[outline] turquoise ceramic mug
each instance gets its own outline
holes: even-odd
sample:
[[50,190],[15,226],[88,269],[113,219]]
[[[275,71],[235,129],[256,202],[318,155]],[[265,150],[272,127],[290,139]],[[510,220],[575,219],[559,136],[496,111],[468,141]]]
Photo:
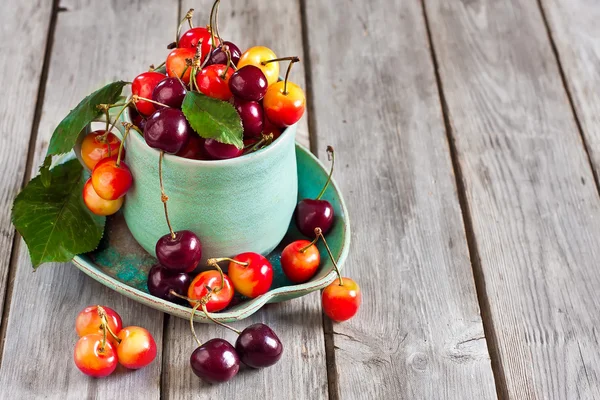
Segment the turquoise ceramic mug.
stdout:
[[[243,252],[251,251],[266,254],[272,251],[285,236],[296,205],[298,189],[295,146],[296,124],[289,127],[270,145],[256,152],[235,159],[211,161],[193,160],[166,154],[163,160],[163,174],[164,188],[169,199],[167,203],[170,221],[174,230],[190,230],[198,235],[202,243],[203,264],[210,257],[230,257]],[[126,140],[126,162],[131,169],[134,181],[122,208],[127,225],[136,241],[150,254],[155,255],[155,245],[158,239],[169,232],[161,199],[158,169],[159,163],[159,151],[149,147],[142,136],[132,130]],[[129,116],[127,110],[122,118],[129,123]]]

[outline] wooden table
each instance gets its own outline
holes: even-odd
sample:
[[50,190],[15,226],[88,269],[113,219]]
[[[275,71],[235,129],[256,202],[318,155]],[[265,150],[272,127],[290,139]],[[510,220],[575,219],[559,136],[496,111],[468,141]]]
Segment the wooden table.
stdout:
[[[86,277],[70,264],[45,265],[33,274],[26,247],[10,225],[10,205],[22,185],[36,173],[55,125],[83,96],[108,81],[132,78],[149,64],[163,61],[177,21],[193,5],[204,22],[208,19],[209,1],[167,0],[100,1],[96,0],[4,0],[0,17],[0,120],[1,134],[0,257],[1,341],[0,398],[5,399],[427,399],[600,399],[600,348],[597,329],[600,324],[600,203],[598,179],[600,147],[600,2],[589,0],[376,0],[372,1],[264,0],[226,0],[221,7],[220,29],[242,48],[263,43],[282,55],[300,55],[304,63],[293,71],[293,79],[308,90],[308,111],[297,138],[324,159],[326,144],[336,147],[339,161],[336,178],[345,194],[353,224],[353,244],[346,271],[363,286],[363,306],[356,319],[335,325],[322,316],[318,292],[284,304],[272,305],[237,326],[256,321],[270,323],[287,346],[283,358],[275,368],[243,372],[227,385],[205,386],[191,372],[188,359],[194,345],[186,323],[126,299]],[[73,366],[74,317],[85,305],[106,304],[120,311],[126,323],[148,327],[157,341],[160,352],[152,366],[136,372],[120,371],[105,380],[91,380]],[[215,326],[197,327],[203,337],[234,337]]]

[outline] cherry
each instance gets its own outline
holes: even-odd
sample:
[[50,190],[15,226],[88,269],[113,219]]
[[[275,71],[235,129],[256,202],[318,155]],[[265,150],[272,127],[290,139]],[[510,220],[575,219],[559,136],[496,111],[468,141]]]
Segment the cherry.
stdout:
[[320,254],[315,244],[306,240],[298,240],[291,243],[285,247],[281,255],[281,263],[284,274],[294,283],[302,283],[307,281],[315,275],[320,263]]
[[281,129],[268,120],[268,118],[264,118],[264,125],[263,132],[265,135],[272,134],[273,136],[273,140],[277,139],[282,133]]
[[242,362],[246,365],[253,368],[261,368],[271,366],[278,362],[283,353],[283,346],[280,340],[273,330],[268,326],[262,323],[257,323],[247,327],[241,332],[236,341],[235,348]]
[[[132,94],[135,95],[146,98],[151,98],[154,89],[161,80],[165,79],[166,75],[153,71],[152,71],[142,73],[135,78],[132,83]],[[154,104],[143,100],[138,100],[135,105],[140,114],[147,116],[153,113],[156,109]]]
[[192,67],[187,65],[186,59],[193,60],[196,54],[196,50],[193,48],[176,48],[169,53],[166,60],[166,69],[168,76],[172,77],[179,78],[186,84],[189,84]]
[[162,150],[168,153],[174,154],[181,150],[186,145],[190,135],[191,129],[182,111],[171,108],[166,108],[157,111],[150,117],[146,124],[144,132],[144,137],[147,143],[150,147]]
[[220,45],[211,51],[209,59],[206,65],[221,64],[227,65],[228,58],[223,46],[227,46],[230,54],[231,63],[236,67],[242,54],[238,46],[233,43],[229,41],[224,41],[222,46]]
[[156,256],[161,265],[171,271],[178,272],[191,272],[196,268],[201,260],[202,254],[202,246],[200,240],[196,234],[188,230],[183,230],[176,232],[167,234],[161,237],[157,242],[155,248]]
[[157,349],[155,341],[149,331],[143,328],[135,326],[131,326],[122,329],[117,335],[120,341],[117,350],[118,359],[120,364],[129,369],[138,369],[146,366],[152,362],[155,358],[157,353]]
[[141,115],[139,113],[133,104],[132,106],[129,106],[129,112],[130,118],[133,124],[143,131],[144,127],[145,127],[146,119]]
[[89,376],[100,378],[108,376],[116,369],[117,363],[117,355],[114,347],[110,342],[105,341],[102,334],[92,333],[81,337],[76,343],[74,351],[74,362],[81,372]]
[[290,71],[293,64],[300,59],[294,56],[290,61],[285,78],[284,82],[277,82],[269,86],[263,100],[264,111],[268,119],[277,126],[286,127],[295,124],[303,116],[305,109],[305,96],[303,90],[297,85],[288,81]]
[[186,296],[191,280],[190,276],[188,274],[181,272],[174,272],[157,263],[149,271],[147,284],[149,293],[162,299],[177,303],[181,303],[182,299],[171,293],[174,292],[182,296]]
[[232,96],[228,82],[233,73],[233,69],[223,64],[215,64],[203,68],[196,76],[196,83],[200,92],[210,97],[225,101],[228,101]]
[[[257,253],[247,252],[238,255],[231,259],[228,268],[228,274],[232,282],[235,289],[241,294],[247,297],[254,298],[265,293],[270,289],[273,279],[273,269],[271,263],[263,256]],[[219,262],[221,259],[217,259]]]
[[[195,50],[199,44],[201,47],[201,61],[204,61],[205,57],[211,53],[212,44],[211,35],[210,31],[203,27],[195,27],[188,30],[183,34],[179,40],[179,48],[191,48]],[[219,44],[218,38],[215,38],[215,45]]]
[[357,312],[361,302],[361,292],[359,286],[352,279],[344,277],[334,281],[323,290],[322,295],[322,304],[324,313],[334,321],[339,322],[347,320],[353,317]]
[[234,101],[234,106],[241,119],[244,132],[244,137],[258,137],[263,131],[264,123],[263,110],[262,106],[256,101],[245,101],[236,98]]
[[334,166],[334,154],[332,146],[328,146],[327,151],[332,163],[328,178],[323,188],[316,199],[302,199],[297,205],[295,213],[296,220],[296,224],[302,234],[306,236],[313,236],[315,228],[320,227],[324,234],[328,232],[333,224],[334,216],[334,211],[330,202],[321,199],[327,188],[331,180]]
[[192,370],[197,376],[210,383],[216,383],[228,381],[238,373],[240,365],[239,357],[235,349],[230,343],[223,339],[217,338],[208,341],[197,348],[192,354],[190,358],[190,362]]
[[238,69],[231,77],[229,81],[229,87],[232,94],[237,97],[245,100],[254,101],[261,101],[267,92],[268,82],[263,72],[259,67],[250,64]]
[[[109,327],[114,333],[118,333],[122,328],[122,320],[118,313],[109,307],[96,305],[94,306],[88,306],[79,313],[75,321],[75,328],[79,338],[89,334],[103,334],[103,322],[99,312],[99,306],[103,309],[107,318],[107,322]],[[111,336],[106,338],[116,345],[117,343]]]
[[[225,274],[221,275],[221,271],[209,270],[201,273],[196,276],[191,283],[188,290],[188,298],[199,301],[208,294],[210,288],[211,294],[210,298],[206,304],[206,308],[208,312],[216,312],[221,310],[228,306],[232,299],[234,292],[232,283],[229,277]],[[192,306],[196,305],[196,301],[189,301]]]
[[[111,155],[116,154],[121,142],[112,132],[107,135],[105,130],[99,130],[90,133],[85,136],[81,144],[81,158],[85,165],[91,170],[93,170],[97,163],[101,160]],[[109,153],[109,147],[110,149],[110,154]]]
[[276,57],[275,53],[269,48],[262,46],[257,46],[250,48],[243,53],[237,65],[238,70],[247,65],[253,65],[261,69],[268,82],[268,86],[274,83],[279,79],[279,65],[277,61],[271,62],[266,62],[277,58]]
[[211,158],[206,152],[204,148],[204,139],[199,136],[195,134],[191,134],[188,142],[176,155],[184,158],[200,160],[207,160]]
[[89,178],[84,185],[82,194],[84,203],[91,212],[97,215],[104,216],[112,215],[120,209],[124,200],[124,196],[115,200],[106,200],[97,195],[93,187],[91,178]]
[[204,143],[204,148],[206,152],[211,158],[216,159],[227,159],[239,157],[243,154],[243,149],[239,149],[234,145],[222,143],[214,139],[206,139]]
[[102,198],[106,200],[117,200],[125,195],[133,183],[133,178],[130,169],[123,161],[117,160],[117,155],[111,157],[102,159],[93,170],[91,177],[93,186],[96,193]]
[[[159,82],[152,93],[152,100],[166,105],[170,107],[180,109],[187,91],[182,81],[177,78],[169,77]],[[163,108],[162,106],[154,106],[158,109]]]

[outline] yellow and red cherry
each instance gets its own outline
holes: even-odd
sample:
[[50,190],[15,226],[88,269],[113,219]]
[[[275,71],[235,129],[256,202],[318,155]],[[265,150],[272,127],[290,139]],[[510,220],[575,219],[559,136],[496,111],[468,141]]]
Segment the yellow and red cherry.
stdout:
[[74,361],[79,370],[86,375],[97,378],[105,377],[111,374],[117,367],[117,354],[114,346],[108,341],[103,341],[103,334],[93,333],[81,337],[76,343],[74,351]]
[[266,116],[275,125],[281,127],[286,127],[294,124],[300,120],[304,113],[305,109],[305,96],[303,90],[297,85],[288,81],[286,86],[286,82],[277,82],[269,87],[263,101],[263,105]]
[[[79,337],[82,337],[89,334],[103,334],[103,322],[99,312],[99,306],[104,310],[107,320],[108,326],[113,333],[118,334],[122,328],[122,320],[118,313],[109,307],[96,305],[87,307],[80,312],[76,318],[75,323],[76,331]],[[109,335],[107,335],[107,340],[116,345],[118,343]]]
[[[194,300],[201,301],[211,290],[211,296],[206,304],[207,312],[217,312],[227,307],[230,303],[233,297],[234,292],[233,285],[230,278],[226,274],[221,275],[219,271],[209,270],[201,273],[196,276],[191,283],[188,290],[188,298]],[[189,301],[192,306],[196,305],[196,301]]]
[[220,64],[215,64],[203,68],[196,76],[196,83],[200,92],[210,97],[225,101],[227,101],[233,96],[229,88],[229,80],[234,72],[232,68],[228,68],[226,65]]
[[228,274],[236,291],[245,296],[250,298],[254,298],[266,293],[270,289],[273,279],[273,269],[271,263],[263,256],[257,253],[251,252],[247,252],[234,256],[228,267]]
[[[149,71],[136,76],[132,82],[132,94],[144,98],[152,99],[152,92],[159,82],[166,78],[165,74],[153,71]],[[147,116],[151,115],[156,109],[154,104],[143,100],[138,100],[135,105],[140,114]]]
[[84,185],[82,193],[84,203],[89,210],[93,213],[100,216],[106,216],[114,214],[120,209],[124,201],[124,196],[115,200],[106,200],[97,195],[93,187],[91,178],[89,178]]
[[112,155],[116,155],[121,142],[114,134],[110,133],[107,136],[105,130],[99,130],[87,134],[84,138],[81,145],[81,158],[85,165],[91,170],[93,170],[97,163],[101,160]]
[[196,49],[192,48],[176,48],[169,53],[166,60],[166,69],[168,76],[180,78],[186,85],[189,84],[192,67],[188,65],[187,60],[193,61],[196,54]]
[[261,69],[268,82],[268,86],[274,84],[279,78],[279,64],[277,61],[269,62],[268,61],[276,59],[277,57],[271,49],[263,46],[256,46],[250,48],[243,53],[237,65],[238,70],[247,65],[253,65]]
[[117,347],[117,354],[119,363],[129,369],[140,369],[150,364],[155,359],[157,352],[156,344],[150,332],[144,328],[136,326],[129,326],[121,330],[117,335],[120,341]]
[[334,321],[339,322],[345,321],[353,317],[357,312],[361,303],[361,292],[357,283],[350,278],[345,277],[341,278],[341,281],[337,279],[325,288],[322,293],[322,302],[323,310],[328,317]]
[[302,283],[307,281],[315,275],[320,264],[320,254],[316,245],[308,240],[298,240],[291,243],[285,247],[281,255],[281,263],[284,274],[294,283]]
[[[212,44],[211,35],[210,31],[204,27],[195,27],[185,31],[179,40],[179,48],[191,48],[195,50],[200,44],[201,48],[201,60],[203,61],[206,56],[210,54],[212,48]],[[215,46],[219,45],[219,40],[215,36]]]
[[97,195],[106,200],[117,200],[125,195],[133,183],[133,178],[130,170],[124,161],[118,160],[116,156],[102,159],[93,170],[91,177],[93,186]]

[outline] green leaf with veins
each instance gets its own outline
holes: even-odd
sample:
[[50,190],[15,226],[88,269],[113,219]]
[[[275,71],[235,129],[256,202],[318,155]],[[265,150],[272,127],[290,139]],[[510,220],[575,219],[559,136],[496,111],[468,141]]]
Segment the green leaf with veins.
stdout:
[[87,96],[61,121],[53,133],[48,149],[47,155],[57,155],[69,152],[74,146],[81,131],[92,121],[103,113],[96,107],[101,104],[114,104],[119,100],[123,87],[128,83],[123,81],[118,81],[109,84]]
[[235,109],[230,103],[215,99],[196,92],[188,91],[184,99],[182,106],[182,110],[190,125],[200,136],[206,139],[214,139],[222,143],[234,145],[241,150],[244,146],[243,141],[243,129],[240,117]]
[[98,245],[102,237],[106,218],[95,215],[89,211],[83,202],[82,193],[85,178],[82,167],[78,160],[74,159],[56,167],[50,170],[52,185],[48,187],[43,186],[42,177],[38,176],[29,182],[25,188],[18,194],[13,205],[12,216],[12,222],[27,244],[34,268],[45,262],[68,262],[76,255],[94,250]]

